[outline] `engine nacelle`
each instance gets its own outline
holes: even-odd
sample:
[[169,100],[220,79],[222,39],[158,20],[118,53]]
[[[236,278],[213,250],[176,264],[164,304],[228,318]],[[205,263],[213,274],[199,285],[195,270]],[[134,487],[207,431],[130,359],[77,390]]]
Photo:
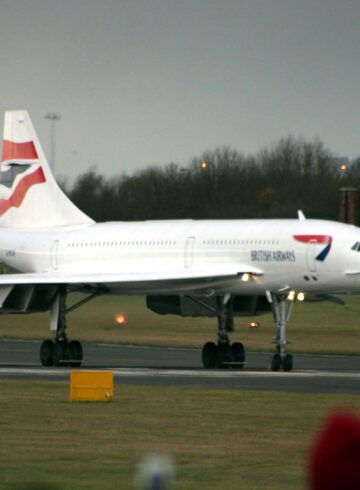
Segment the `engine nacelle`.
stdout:
[[[196,317],[214,317],[218,314],[216,312],[217,306],[217,300],[216,296],[208,297],[199,297],[198,301],[189,296],[182,296],[174,295],[160,296],[147,296],[147,308],[156,313],[162,315],[169,314],[181,316],[185,317],[189,316]],[[271,312],[271,305],[265,296],[234,296],[232,306],[233,316],[255,316]]]

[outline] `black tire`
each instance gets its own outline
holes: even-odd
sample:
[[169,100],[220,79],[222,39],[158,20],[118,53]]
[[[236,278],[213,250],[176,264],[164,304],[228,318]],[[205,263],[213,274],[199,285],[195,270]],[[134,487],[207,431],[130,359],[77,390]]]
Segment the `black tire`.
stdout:
[[280,354],[276,354],[272,357],[271,366],[271,370],[274,371],[278,371],[281,369],[282,361]]
[[204,346],[202,350],[202,360],[204,368],[209,369],[213,369],[216,367],[217,363],[217,345],[213,342],[207,342]]
[[220,368],[227,368],[231,367],[232,359],[232,353],[231,349],[230,344],[224,343],[220,343],[217,347],[217,367]]
[[83,351],[82,346],[80,342],[76,340],[74,340],[69,342],[68,347],[68,358],[71,362],[69,363],[70,367],[77,367],[81,366],[81,364],[83,357]]
[[51,340],[46,340],[42,342],[40,349],[40,359],[42,366],[52,366],[53,364],[53,360],[54,342]]
[[54,345],[53,354],[53,365],[56,366],[64,365],[65,364],[67,359],[68,359],[68,346],[67,342],[61,342],[57,341]]
[[287,354],[284,358],[282,362],[282,364],[283,370],[287,372],[292,371],[293,367],[293,357],[291,354]]
[[245,353],[245,349],[242,343],[238,342],[234,342],[231,346],[231,351],[234,364],[232,367],[238,369],[242,369],[245,363],[246,354]]

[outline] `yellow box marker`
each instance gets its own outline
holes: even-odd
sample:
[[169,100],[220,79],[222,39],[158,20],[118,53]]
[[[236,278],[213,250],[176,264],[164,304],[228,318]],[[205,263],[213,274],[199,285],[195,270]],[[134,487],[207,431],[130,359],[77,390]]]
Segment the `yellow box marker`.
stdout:
[[70,401],[104,401],[109,402],[113,400],[114,390],[114,383],[113,381],[114,377],[113,372],[107,371],[72,371],[70,379]]

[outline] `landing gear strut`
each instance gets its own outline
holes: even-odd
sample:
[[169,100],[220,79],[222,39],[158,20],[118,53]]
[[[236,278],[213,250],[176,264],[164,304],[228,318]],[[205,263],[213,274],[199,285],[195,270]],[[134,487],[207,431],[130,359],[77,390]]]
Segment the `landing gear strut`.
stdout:
[[217,297],[217,307],[216,311],[218,320],[218,341],[216,344],[213,342],[208,342],[203,346],[202,355],[203,366],[208,369],[215,368],[225,368],[230,367],[239,369],[243,368],[245,361],[245,350],[243,344],[236,342],[231,344],[228,333],[234,331],[232,305],[233,299],[230,295],[226,295],[223,297]]
[[272,371],[279,371],[281,368],[285,371],[291,371],[293,368],[293,356],[285,351],[289,342],[286,337],[286,327],[291,315],[294,302],[294,300],[289,298],[287,294],[271,294],[272,306],[274,319],[277,324],[277,333],[274,339],[274,343],[276,344],[276,353],[273,355],[270,366]]
[[40,349],[40,358],[42,366],[63,366],[80,367],[83,357],[83,351],[81,343],[79,341],[75,340],[69,342],[67,338],[66,331],[67,326],[66,315],[67,311],[66,306],[66,301],[67,291],[65,287],[59,290],[51,309],[51,330],[55,330],[55,337],[54,341],[48,339],[43,342]]

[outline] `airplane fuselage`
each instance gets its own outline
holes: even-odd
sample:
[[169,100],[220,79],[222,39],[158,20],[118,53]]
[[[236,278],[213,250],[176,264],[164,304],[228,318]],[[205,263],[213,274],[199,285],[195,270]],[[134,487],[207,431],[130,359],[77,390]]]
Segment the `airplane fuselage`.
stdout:
[[[240,277],[209,282],[209,286],[216,292],[228,292],[236,294],[253,294],[290,289],[315,292],[320,291],[325,292],[360,291],[360,252],[352,249],[353,244],[360,240],[360,229],[353,226],[335,222],[319,220],[211,220],[202,221],[178,220],[174,221],[161,221],[105,223],[66,227],[33,229],[3,229],[0,238],[0,260],[11,268],[24,273],[52,273],[55,277],[67,273],[101,273],[146,274],[184,270],[188,274],[199,272],[224,269],[224,275],[236,274],[236,266],[246,264],[261,272],[245,283]],[[142,284],[132,285],[130,281],[121,285],[115,283],[110,286],[111,291],[124,293],[141,292]],[[151,288],[152,291],[167,291],[166,283]],[[180,286],[172,285],[175,290],[182,290]]]

